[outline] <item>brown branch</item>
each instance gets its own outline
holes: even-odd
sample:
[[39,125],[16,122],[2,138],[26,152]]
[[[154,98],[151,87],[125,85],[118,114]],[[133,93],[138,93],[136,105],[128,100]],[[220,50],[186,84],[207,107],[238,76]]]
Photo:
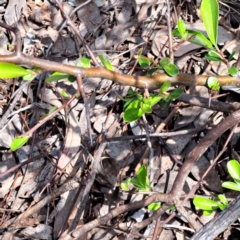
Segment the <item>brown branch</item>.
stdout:
[[180,170],[175,180],[172,188],[171,193],[173,195],[177,198],[183,188],[185,181],[193,166],[209,147],[226,131],[238,123],[239,123],[240,119],[240,110],[238,110],[231,115],[229,116],[221,122],[210,131],[207,134],[204,138],[202,138],[195,148],[190,152]]
[[238,197],[232,202],[229,205],[225,210],[221,212],[211,221],[192,237],[191,240],[210,240],[214,239],[230,225],[238,219],[240,214],[240,195],[238,195]]
[[[82,77],[96,77],[105,78],[117,82],[121,84],[134,86],[141,87],[157,87],[168,79],[174,84],[182,84],[191,86],[196,85],[206,85],[206,82],[209,76],[199,75],[185,74],[181,73],[176,76],[172,77],[165,74],[156,74],[151,77],[141,76],[131,76],[122,74],[115,72],[110,71],[104,68],[96,67],[98,68],[90,68],[86,69],[55,62],[47,60],[36,58],[30,57],[25,55],[20,52],[20,48],[21,44],[19,36],[20,36],[18,29],[10,27],[4,23],[0,22],[0,26],[11,31],[15,34],[17,41],[16,52],[11,55],[4,55],[0,56],[0,62],[7,62],[16,64],[20,65],[24,65],[41,68],[42,70],[55,72],[56,71],[76,76],[80,73]],[[219,83],[221,86],[228,85],[240,86],[240,81],[236,78],[228,76],[218,76],[217,78]]]
[[67,23],[71,28],[77,37],[83,44],[92,60],[95,66],[99,66],[99,64],[95,56],[89,47],[87,43],[83,37],[82,36],[80,32],[75,26],[71,19],[70,18],[65,12],[63,8],[61,3],[57,0],[55,0],[56,3],[62,13],[66,19],[67,21]]

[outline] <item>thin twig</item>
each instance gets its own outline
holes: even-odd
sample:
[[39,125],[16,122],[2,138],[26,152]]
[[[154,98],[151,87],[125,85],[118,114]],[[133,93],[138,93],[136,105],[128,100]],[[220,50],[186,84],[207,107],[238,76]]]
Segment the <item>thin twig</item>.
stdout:
[[86,113],[86,118],[88,130],[90,142],[92,147],[93,144],[92,133],[92,130],[90,120],[90,111],[88,101],[86,97],[86,95],[84,89],[82,80],[82,76],[79,74],[77,77],[77,81],[79,93],[80,93],[83,99]]
[[78,39],[82,42],[87,51],[93,62],[95,66],[99,66],[99,64],[95,56],[89,47],[87,43],[83,37],[82,36],[78,29],[76,28],[74,24],[70,18],[65,12],[63,8],[61,2],[60,4],[59,0],[55,0],[55,1],[62,13],[66,19],[67,20],[67,24],[69,25],[76,35]]

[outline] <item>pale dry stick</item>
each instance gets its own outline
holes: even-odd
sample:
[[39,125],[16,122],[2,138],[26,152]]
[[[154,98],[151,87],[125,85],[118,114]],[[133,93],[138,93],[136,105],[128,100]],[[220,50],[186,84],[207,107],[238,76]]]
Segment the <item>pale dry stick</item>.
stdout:
[[[149,134],[149,135],[150,138],[155,137],[153,138],[157,137],[166,138],[175,136],[179,136],[188,134],[193,133],[197,133],[205,129],[206,128],[193,128],[195,129],[190,129],[177,131],[173,132],[155,133]],[[147,138],[148,137],[144,134],[140,135],[132,136],[125,136],[117,137],[107,138],[106,141],[108,142],[129,141],[137,139]]]
[[67,24],[69,25],[76,35],[78,39],[82,42],[87,51],[95,66],[99,66],[99,64],[95,56],[89,47],[87,43],[83,37],[82,36],[78,29],[77,29],[70,18],[65,12],[63,8],[61,2],[60,4],[59,0],[55,0],[56,3],[59,8],[66,19],[67,20]]

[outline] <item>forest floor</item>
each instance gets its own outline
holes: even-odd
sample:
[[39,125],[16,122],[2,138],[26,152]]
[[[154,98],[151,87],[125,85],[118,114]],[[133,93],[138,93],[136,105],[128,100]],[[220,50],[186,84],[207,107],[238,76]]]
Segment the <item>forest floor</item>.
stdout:
[[[156,239],[163,240],[178,239],[240,239],[240,210],[234,210],[240,203],[238,192],[222,187],[222,182],[233,181],[228,171],[228,162],[233,159],[240,161],[240,105],[239,100],[240,88],[236,80],[230,87],[225,83],[230,79],[228,69],[233,66],[238,70],[240,65],[239,25],[240,15],[240,3],[236,1],[211,1],[219,4],[218,31],[217,45],[222,61],[210,61],[204,57],[210,50],[189,41],[197,38],[194,34],[187,39],[182,40],[172,35],[172,30],[176,28],[178,20],[184,20],[187,29],[199,31],[207,38],[207,32],[201,17],[200,1],[159,0],[87,0],[52,1],[44,0],[2,0],[0,4],[0,62],[10,63],[4,68],[16,73],[13,63],[37,73],[29,80],[19,77],[2,77],[4,71],[0,63],[0,239],[7,239]],[[216,201],[214,211],[208,215],[193,204],[193,199],[199,196]],[[179,73],[171,78],[159,64],[163,58],[173,63]],[[217,91],[206,86],[206,76],[219,76],[221,88]],[[231,205],[222,212],[216,203],[219,194],[223,194]],[[159,94],[160,84],[168,79],[173,83]],[[45,81],[54,72],[64,72],[65,75],[56,74],[56,81]],[[13,139],[23,139],[27,136],[27,142],[12,146]],[[136,101],[137,107],[128,109],[125,100]],[[150,106],[146,104],[153,95],[160,101]],[[236,166],[236,185],[240,180],[240,167]],[[144,77],[155,67],[159,67],[152,77]],[[76,67],[89,67],[88,71],[82,70],[77,74]],[[177,90],[183,93],[174,97],[170,94]],[[66,65],[74,66],[66,71]],[[104,66],[112,71],[103,70]],[[71,20],[66,21],[66,14]]]

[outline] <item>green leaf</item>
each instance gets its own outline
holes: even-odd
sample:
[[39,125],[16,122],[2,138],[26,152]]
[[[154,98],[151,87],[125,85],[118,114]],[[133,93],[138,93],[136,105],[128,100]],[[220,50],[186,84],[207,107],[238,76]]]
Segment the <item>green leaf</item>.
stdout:
[[188,34],[186,30],[186,26],[184,21],[183,20],[179,20],[177,24],[179,33],[180,33],[181,37],[181,39],[186,39]]
[[163,68],[171,63],[170,59],[166,57],[164,58],[162,58],[159,63],[162,68]]
[[11,151],[15,151],[23,146],[29,139],[29,137],[27,136],[24,136],[20,137],[16,137],[11,144],[10,149]]
[[229,63],[233,58],[233,57],[236,53],[236,51],[234,51],[229,55],[228,60]]
[[69,96],[66,91],[62,90],[61,93],[61,94],[64,98],[68,98]]
[[170,63],[165,66],[163,68],[166,73],[171,76],[175,76],[179,74],[179,70],[177,66],[171,63]]
[[220,58],[211,56],[207,54],[206,53],[204,57],[207,59],[207,60],[217,62],[222,62],[222,59]]
[[184,90],[180,88],[176,88],[178,89],[174,89],[171,93],[169,97],[169,99],[174,100],[178,99],[180,97]]
[[126,110],[131,103],[138,100],[135,99],[133,98],[129,99],[128,99],[124,105],[123,109]]
[[223,204],[227,206],[228,205],[228,201],[224,195],[223,194],[219,194],[218,197],[222,204]]
[[17,65],[10,63],[0,62],[0,78],[10,78],[21,77],[29,74],[29,72],[25,69]]
[[227,168],[229,173],[236,183],[240,183],[240,165],[238,161],[236,160],[230,160],[227,164]]
[[[201,32],[192,30],[188,30],[188,34],[186,39],[190,42],[203,47],[209,49],[213,49],[213,45],[212,44]],[[179,29],[174,29],[172,33],[175,37],[181,38],[181,36],[178,30]]]
[[193,200],[194,205],[198,208],[203,210],[212,211],[218,209],[218,203],[212,200],[199,196],[197,198],[196,196]]
[[209,216],[214,212],[212,211],[208,210],[210,211],[204,210],[203,213],[204,216]]
[[79,67],[85,68],[89,68],[91,65],[91,59],[90,58],[82,57],[79,59],[79,63],[76,65]]
[[150,203],[152,204],[148,205],[148,210],[152,211],[156,211],[157,210],[161,207],[161,203]]
[[220,210],[224,211],[223,210],[228,206],[221,203],[218,203],[218,208],[219,206]]
[[46,77],[45,82],[50,82],[57,81],[63,79],[67,79],[70,75],[63,73],[59,72],[55,72],[47,78]]
[[159,102],[162,98],[159,96],[158,96],[151,94],[149,100],[150,102],[150,106],[153,106]]
[[240,191],[240,185],[233,182],[224,182],[223,184],[222,182],[222,187],[230,189],[236,191]]
[[150,76],[149,77],[153,75],[158,69],[159,71],[159,68],[155,67],[149,70],[148,71],[146,75],[146,76]]
[[164,82],[161,86],[159,91],[159,95],[162,94],[168,90],[171,85],[171,82],[168,80]]
[[217,49],[218,26],[219,7],[218,1],[216,0],[202,0],[202,2],[200,8],[200,13],[207,33],[210,40]]
[[209,77],[207,80],[207,84],[208,88],[218,91],[220,90],[220,86],[216,77]]
[[114,69],[112,65],[109,61],[104,55],[100,54],[98,56],[105,68],[106,67],[108,70],[113,71],[114,71]]
[[[43,114],[40,118],[40,119],[44,119],[44,118],[53,112],[57,109],[59,108],[56,106],[52,106],[49,110],[47,114]],[[52,118],[54,118],[53,116]]]
[[160,102],[160,107],[165,111],[168,109],[172,101],[168,98],[169,99],[164,99],[163,101],[163,98]]
[[139,57],[138,60],[139,65],[143,68],[148,68],[151,64],[151,62],[149,61],[150,60],[144,57]]
[[229,75],[233,76],[233,77],[237,75],[238,73],[238,69],[234,67],[232,67],[228,69],[228,71]]
[[208,53],[208,54],[205,55],[205,58],[211,61],[222,62],[222,58],[220,54],[214,50],[210,50]]
[[76,81],[76,77],[72,75],[69,75],[68,78],[68,82],[71,82],[72,83]]
[[149,104],[147,104],[141,103],[140,105],[143,112],[146,113],[152,113],[152,110]]
[[125,191],[128,191],[129,189],[129,185],[131,181],[131,179],[129,178],[127,179],[120,184],[121,189]]
[[130,122],[138,120],[143,114],[143,112],[141,108],[129,108],[124,112],[123,119],[126,122]]
[[139,168],[139,169],[137,173],[137,177],[139,182],[140,182],[143,187],[145,187],[149,182],[147,174],[147,167],[143,165]]
[[128,95],[133,95],[135,93],[133,89],[132,88],[131,86],[128,90],[127,96]]

